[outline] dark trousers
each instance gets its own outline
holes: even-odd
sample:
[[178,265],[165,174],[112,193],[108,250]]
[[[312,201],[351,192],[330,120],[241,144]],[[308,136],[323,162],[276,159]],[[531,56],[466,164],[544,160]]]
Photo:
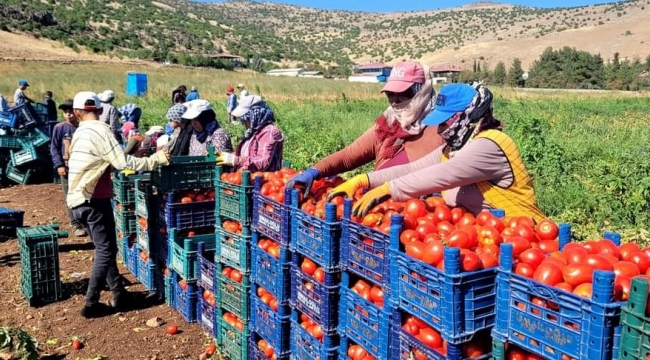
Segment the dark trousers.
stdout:
[[142,114],[142,112],[140,108],[135,108],[129,115],[125,120],[127,122],[133,122],[135,126],[135,128],[138,128],[140,119]]
[[101,288],[102,289],[105,283],[115,296],[115,294],[125,289],[120,277],[116,259],[118,250],[117,246],[115,228],[115,220],[113,214],[111,199],[92,199],[91,201],[84,204],[73,209],[74,216],[85,227],[92,240],[95,247],[95,254],[86,297],[86,305],[91,305],[99,301]]
[[67,198],[68,186],[68,177],[67,175],[65,176],[60,176],[61,183],[63,188],[63,193],[64,203],[68,217],[71,223],[72,227],[76,229],[77,228],[81,227],[78,221],[75,219],[71,209],[68,207],[66,199]]

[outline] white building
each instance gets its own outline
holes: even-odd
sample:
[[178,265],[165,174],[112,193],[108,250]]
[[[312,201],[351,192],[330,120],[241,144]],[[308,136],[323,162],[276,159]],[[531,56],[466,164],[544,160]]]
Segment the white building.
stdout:
[[294,77],[298,77],[305,72],[305,68],[295,68],[291,69],[274,69],[267,72],[267,75],[274,76],[283,76]]

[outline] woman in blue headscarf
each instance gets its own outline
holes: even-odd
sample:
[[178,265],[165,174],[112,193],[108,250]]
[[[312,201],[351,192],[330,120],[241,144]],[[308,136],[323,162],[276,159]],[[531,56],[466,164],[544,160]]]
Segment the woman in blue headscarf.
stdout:
[[198,156],[207,155],[209,146],[214,147],[214,152],[231,151],[233,149],[231,140],[226,130],[220,127],[213,109],[208,101],[199,99],[184,103],[188,110],[182,116],[183,119],[191,120],[191,124],[194,131],[191,136],[189,144],[189,156]]
[[261,171],[278,171],[282,165],[284,135],[275,124],[275,118],[273,112],[263,100],[257,95],[243,97],[240,103],[231,113],[233,117],[237,117],[247,129],[242,140],[237,147],[235,153],[222,152],[218,153],[217,164],[243,168],[252,172]]

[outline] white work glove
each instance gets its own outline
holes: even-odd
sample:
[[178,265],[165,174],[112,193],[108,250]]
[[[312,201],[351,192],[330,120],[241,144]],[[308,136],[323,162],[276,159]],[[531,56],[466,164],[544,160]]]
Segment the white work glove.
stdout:
[[217,165],[224,166],[236,166],[238,161],[238,157],[235,155],[231,153],[225,152],[218,152],[217,155]]

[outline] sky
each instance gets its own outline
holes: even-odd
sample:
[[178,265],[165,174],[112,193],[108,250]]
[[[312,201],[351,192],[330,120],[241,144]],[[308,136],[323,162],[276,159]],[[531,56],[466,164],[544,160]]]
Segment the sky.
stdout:
[[[451,8],[477,2],[476,0],[449,0],[443,1],[421,0],[408,0],[404,1],[396,0],[256,0],[260,2],[273,2],[284,3],[317,8],[336,10],[364,11],[373,12],[391,12],[402,11],[429,10],[443,8]],[[504,1],[493,1],[517,5],[536,7],[568,7],[581,6],[606,3],[611,1],[561,0],[506,0]],[[218,0],[197,0],[201,2],[223,2]]]

